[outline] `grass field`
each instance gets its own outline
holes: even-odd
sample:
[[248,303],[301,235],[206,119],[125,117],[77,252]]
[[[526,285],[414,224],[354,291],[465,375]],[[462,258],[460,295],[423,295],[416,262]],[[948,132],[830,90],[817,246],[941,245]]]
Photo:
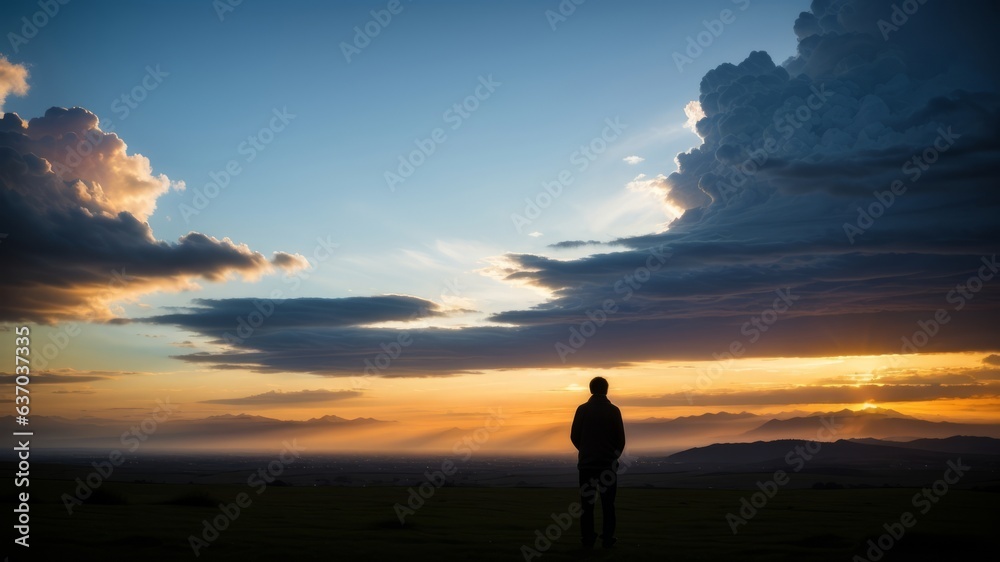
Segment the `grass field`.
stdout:
[[[205,486],[108,482],[70,517],[59,498],[74,487],[70,481],[32,480],[31,556],[46,555],[46,559],[94,560],[122,556],[129,560],[182,560],[195,558],[188,537],[202,534],[204,520],[221,515],[217,503],[232,503],[240,492],[249,492],[252,501],[199,556],[198,560],[523,560],[521,545],[535,546],[536,532],[553,522],[549,514],[566,512],[576,491],[556,488],[441,488],[401,527],[392,506],[407,499],[406,487],[269,487],[260,495],[245,485]],[[882,524],[898,521],[904,511],[915,512],[917,521],[881,560],[987,560],[1000,544],[996,493],[952,489],[923,516],[910,504],[915,489],[782,490],[734,536],[724,518],[750,491],[623,488],[619,490],[619,544],[612,550],[583,551],[579,546],[577,521],[536,560],[716,560],[720,561],[851,560],[856,553],[864,557],[864,542],[883,534]],[[16,549],[11,560],[25,559]]]

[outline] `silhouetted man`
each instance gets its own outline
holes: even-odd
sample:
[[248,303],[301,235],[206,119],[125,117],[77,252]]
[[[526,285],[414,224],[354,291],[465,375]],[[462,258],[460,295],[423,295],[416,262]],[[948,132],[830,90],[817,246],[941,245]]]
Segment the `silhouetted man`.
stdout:
[[577,408],[571,430],[571,441],[579,452],[578,463],[580,492],[583,511],[580,520],[583,546],[590,549],[598,539],[594,529],[594,512],[598,494],[601,499],[603,523],[602,545],[609,549],[617,540],[614,535],[616,525],[615,500],[617,489],[618,459],[626,446],[623,422],[620,410],[607,399],[608,381],[602,377],[596,377],[590,381],[591,398]]

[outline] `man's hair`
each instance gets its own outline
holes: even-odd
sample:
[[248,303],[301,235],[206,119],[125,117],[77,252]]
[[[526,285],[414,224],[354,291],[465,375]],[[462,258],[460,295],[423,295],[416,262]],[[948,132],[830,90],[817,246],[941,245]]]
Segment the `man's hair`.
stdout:
[[592,394],[599,395],[607,395],[608,390],[609,386],[608,382],[605,378],[601,377],[594,377],[590,382],[589,387]]

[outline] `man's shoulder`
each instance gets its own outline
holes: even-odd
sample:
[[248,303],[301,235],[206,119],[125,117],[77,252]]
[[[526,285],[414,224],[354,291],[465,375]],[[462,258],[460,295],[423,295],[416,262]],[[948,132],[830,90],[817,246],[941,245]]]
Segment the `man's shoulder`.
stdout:
[[593,412],[612,411],[620,414],[620,408],[609,401],[605,400],[606,401],[590,401],[580,404],[575,411],[578,413]]
[[615,416],[620,418],[622,414],[620,408],[614,404],[609,401],[606,401],[600,404],[600,406],[605,415],[610,415]]

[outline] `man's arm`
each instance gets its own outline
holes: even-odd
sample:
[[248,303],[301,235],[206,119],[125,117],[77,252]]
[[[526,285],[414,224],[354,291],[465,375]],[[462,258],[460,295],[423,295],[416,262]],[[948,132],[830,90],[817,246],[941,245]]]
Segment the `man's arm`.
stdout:
[[614,434],[615,447],[616,451],[619,456],[624,452],[626,441],[623,421],[620,410],[616,408],[617,414],[615,421]]
[[579,450],[581,445],[581,436],[580,409],[578,408],[575,413],[571,428],[570,439],[576,449]]

